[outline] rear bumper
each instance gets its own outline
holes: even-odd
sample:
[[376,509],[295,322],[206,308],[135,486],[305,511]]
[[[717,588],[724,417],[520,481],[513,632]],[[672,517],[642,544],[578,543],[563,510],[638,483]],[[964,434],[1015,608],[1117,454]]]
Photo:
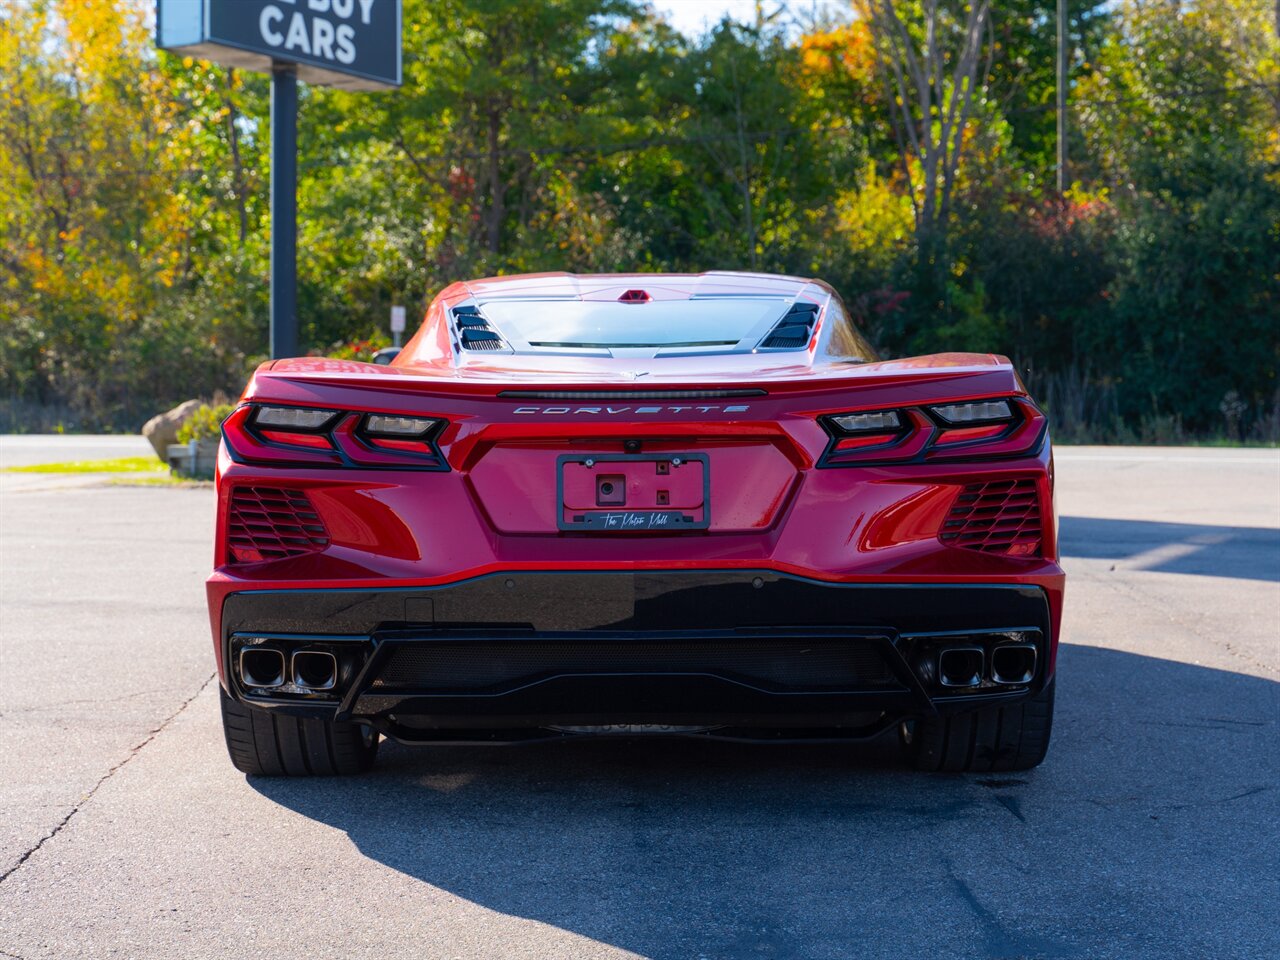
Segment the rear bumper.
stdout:
[[[363,721],[398,739],[419,741],[508,741],[586,731],[627,732],[624,725],[667,726],[728,736],[802,738],[819,729],[848,737],[875,732],[902,717],[1024,698],[1039,691],[1052,675],[1061,584],[935,584],[831,583],[765,570],[510,572],[426,588],[245,590],[226,595],[221,612],[220,653],[224,685],[242,700],[293,714]],[[313,691],[287,682],[273,690],[250,687],[241,675],[237,659],[245,647],[278,648],[287,662],[295,650],[331,651],[342,666],[333,690]],[[976,650],[983,664],[978,683],[944,687],[938,676],[938,652],[960,646]],[[1035,664],[1027,679],[992,675],[993,651],[1017,645]]]

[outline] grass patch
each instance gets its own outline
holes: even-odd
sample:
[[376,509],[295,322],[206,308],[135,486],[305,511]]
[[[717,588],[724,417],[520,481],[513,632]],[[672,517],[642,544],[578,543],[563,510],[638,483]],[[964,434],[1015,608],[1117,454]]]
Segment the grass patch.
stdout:
[[209,479],[192,478],[179,476],[171,474],[149,474],[140,473],[133,475],[113,476],[108,482],[110,486],[126,486],[133,487],[142,486],[181,487],[213,487],[213,481]]
[[59,474],[137,473],[142,474],[168,473],[168,466],[155,457],[142,456],[99,460],[75,461],[29,465],[10,468],[4,472],[16,473]]

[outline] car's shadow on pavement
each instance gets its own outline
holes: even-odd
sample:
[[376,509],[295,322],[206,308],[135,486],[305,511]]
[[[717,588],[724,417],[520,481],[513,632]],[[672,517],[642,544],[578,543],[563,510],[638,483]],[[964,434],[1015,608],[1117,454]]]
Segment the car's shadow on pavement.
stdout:
[[900,765],[892,739],[851,747],[759,747],[691,741],[589,741],[514,748],[411,749],[387,742],[373,774],[348,780],[251,779],[252,787],[278,804],[344,831],[363,856],[492,910],[544,923],[652,958],[982,956],[1261,956],[1275,940],[1274,869],[1279,684],[1254,677],[1098,648],[1064,645],[1054,742],[1044,767],[1020,774],[941,776],[917,775]]
[[1060,520],[1059,538],[1061,551],[1069,557],[1123,561],[1128,568],[1171,573],[1204,575],[1280,582],[1280,529],[1221,526],[1063,516]]

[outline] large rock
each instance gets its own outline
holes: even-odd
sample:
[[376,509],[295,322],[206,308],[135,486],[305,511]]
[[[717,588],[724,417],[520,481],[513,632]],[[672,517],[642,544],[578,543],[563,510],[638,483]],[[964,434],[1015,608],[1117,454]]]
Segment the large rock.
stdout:
[[150,443],[162,461],[168,462],[167,453],[168,446],[177,442],[177,435],[182,426],[202,404],[199,400],[192,399],[184,402],[168,411],[151,418],[142,428],[142,434]]

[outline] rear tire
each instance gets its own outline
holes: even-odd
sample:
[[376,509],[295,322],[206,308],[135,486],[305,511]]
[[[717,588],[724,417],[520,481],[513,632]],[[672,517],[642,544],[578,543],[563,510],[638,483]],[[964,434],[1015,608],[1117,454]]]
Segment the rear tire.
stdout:
[[904,722],[900,725],[900,741],[905,756],[918,770],[936,772],[1000,772],[1032,769],[1043,761],[1050,742],[1054,704],[1054,680],[1050,681],[1039,694],[1008,707],[990,707],[973,711],[938,715]]
[[368,770],[373,764],[378,748],[378,735],[370,729],[356,724],[295,717],[244,704],[220,689],[223,725],[228,752],[235,767],[246,774],[261,776],[310,776],[355,774]]

